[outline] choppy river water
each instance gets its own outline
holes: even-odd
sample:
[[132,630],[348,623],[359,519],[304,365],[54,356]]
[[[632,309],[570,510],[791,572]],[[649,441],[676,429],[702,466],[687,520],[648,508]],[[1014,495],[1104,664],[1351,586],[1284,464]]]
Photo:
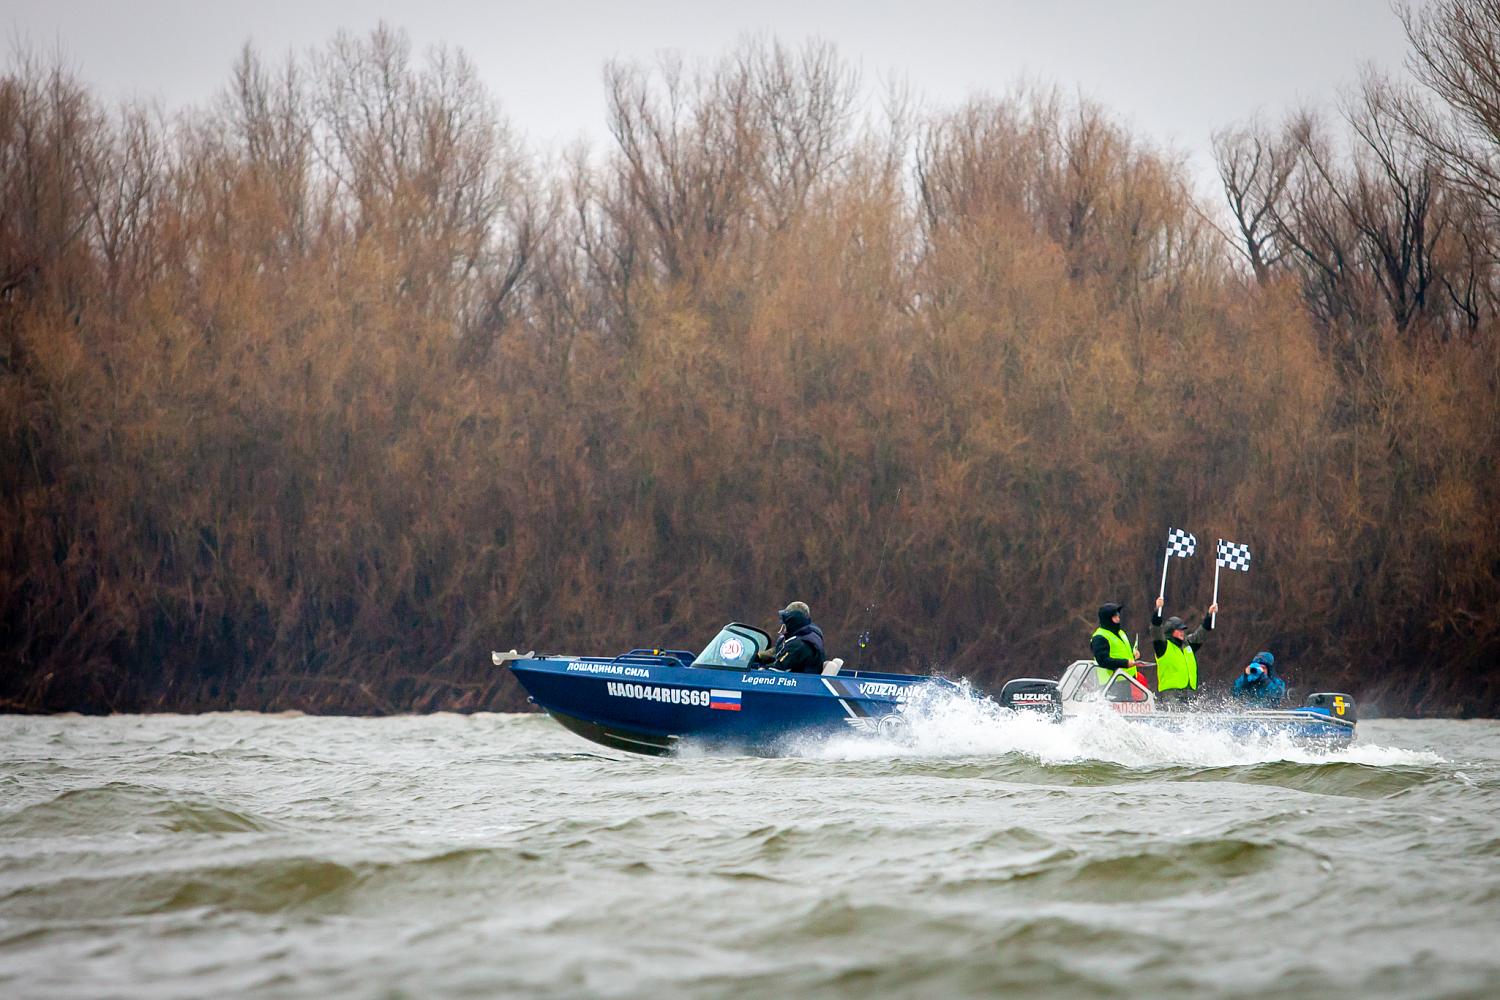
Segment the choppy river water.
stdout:
[[909,745],[844,741],[805,746],[792,758],[632,757],[589,745],[542,716],[454,715],[365,719],[243,715],[0,718],[0,996],[13,997],[963,996],[1013,992],[1036,996],[1500,996],[1500,722],[1366,721],[1354,748],[1323,758],[1284,745],[1235,745],[1202,733],[1187,739],[1104,720],[996,725],[958,709],[927,720]]

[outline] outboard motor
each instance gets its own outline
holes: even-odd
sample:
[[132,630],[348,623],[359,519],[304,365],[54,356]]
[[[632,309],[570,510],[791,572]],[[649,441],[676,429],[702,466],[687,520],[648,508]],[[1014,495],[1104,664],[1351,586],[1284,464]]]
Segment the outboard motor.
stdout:
[[1003,707],[1019,711],[1036,712],[1055,721],[1062,721],[1063,709],[1057,681],[1033,678],[1018,678],[1006,682],[1000,694],[999,703]]
[[1352,723],[1357,721],[1354,699],[1349,695],[1341,693],[1315,693],[1309,695],[1306,701],[1305,707],[1323,710],[1335,718]]

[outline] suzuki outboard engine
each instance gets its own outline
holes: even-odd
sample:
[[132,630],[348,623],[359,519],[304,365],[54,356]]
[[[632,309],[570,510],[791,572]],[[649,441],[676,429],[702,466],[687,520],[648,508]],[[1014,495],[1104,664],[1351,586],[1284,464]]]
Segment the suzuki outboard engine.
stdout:
[[1319,709],[1326,712],[1334,718],[1351,723],[1357,722],[1354,699],[1347,694],[1330,692],[1309,694],[1304,707]]
[[1019,711],[1035,712],[1059,722],[1063,716],[1063,708],[1057,681],[1033,678],[1017,678],[1006,682],[1000,694],[999,703],[1003,707]]

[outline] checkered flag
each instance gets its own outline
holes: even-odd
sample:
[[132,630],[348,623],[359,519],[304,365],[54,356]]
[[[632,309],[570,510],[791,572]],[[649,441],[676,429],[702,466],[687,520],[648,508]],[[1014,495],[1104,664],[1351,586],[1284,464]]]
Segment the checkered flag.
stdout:
[[1180,558],[1188,557],[1194,555],[1196,550],[1196,539],[1193,534],[1179,529],[1171,528],[1169,532],[1167,550],[1170,555]]
[[1169,528],[1167,548],[1163,560],[1161,587],[1159,597],[1164,599],[1166,578],[1168,565],[1172,557],[1184,558],[1194,555],[1196,550],[1196,538],[1192,533],[1174,528]]
[[1247,572],[1250,566],[1251,554],[1248,544],[1238,544],[1221,539],[1217,543],[1217,554],[1216,559],[1217,565],[1234,570]]

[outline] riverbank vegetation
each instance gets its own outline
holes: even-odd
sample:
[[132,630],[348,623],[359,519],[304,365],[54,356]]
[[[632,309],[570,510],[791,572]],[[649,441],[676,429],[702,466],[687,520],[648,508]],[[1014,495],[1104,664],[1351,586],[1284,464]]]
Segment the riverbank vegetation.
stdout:
[[1035,86],[938,112],[873,100],[831,47],[747,43],[710,67],[613,65],[606,75],[610,148],[541,164],[513,133],[461,53],[419,53],[385,28],[276,65],[247,49],[218,102],[177,116],[139,105],[109,109],[66,71],[21,57],[0,78],[0,699],[7,710],[294,709],[361,712],[522,707],[521,692],[487,662],[491,647],[596,654],[652,644],[694,649],[731,618],[766,624],[789,599],[808,600],[836,655],[882,669],[947,671],[983,680],[1054,671],[1085,651],[1098,603],[1123,599],[1143,639],[1169,525],[1197,532],[1199,557],[1173,563],[1168,610],[1202,612],[1211,590],[1216,536],[1251,545],[1251,573],[1226,574],[1205,672],[1222,684],[1259,648],[1274,649],[1295,687],[1347,690],[1391,714],[1500,711],[1500,217],[1500,66],[1483,40],[1500,32],[1500,4],[1440,0],[1408,21],[1419,88],[1366,77],[1335,114],[1225,124],[1215,143],[1224,201],[1200,200],[1184,165],[1095,104]]

